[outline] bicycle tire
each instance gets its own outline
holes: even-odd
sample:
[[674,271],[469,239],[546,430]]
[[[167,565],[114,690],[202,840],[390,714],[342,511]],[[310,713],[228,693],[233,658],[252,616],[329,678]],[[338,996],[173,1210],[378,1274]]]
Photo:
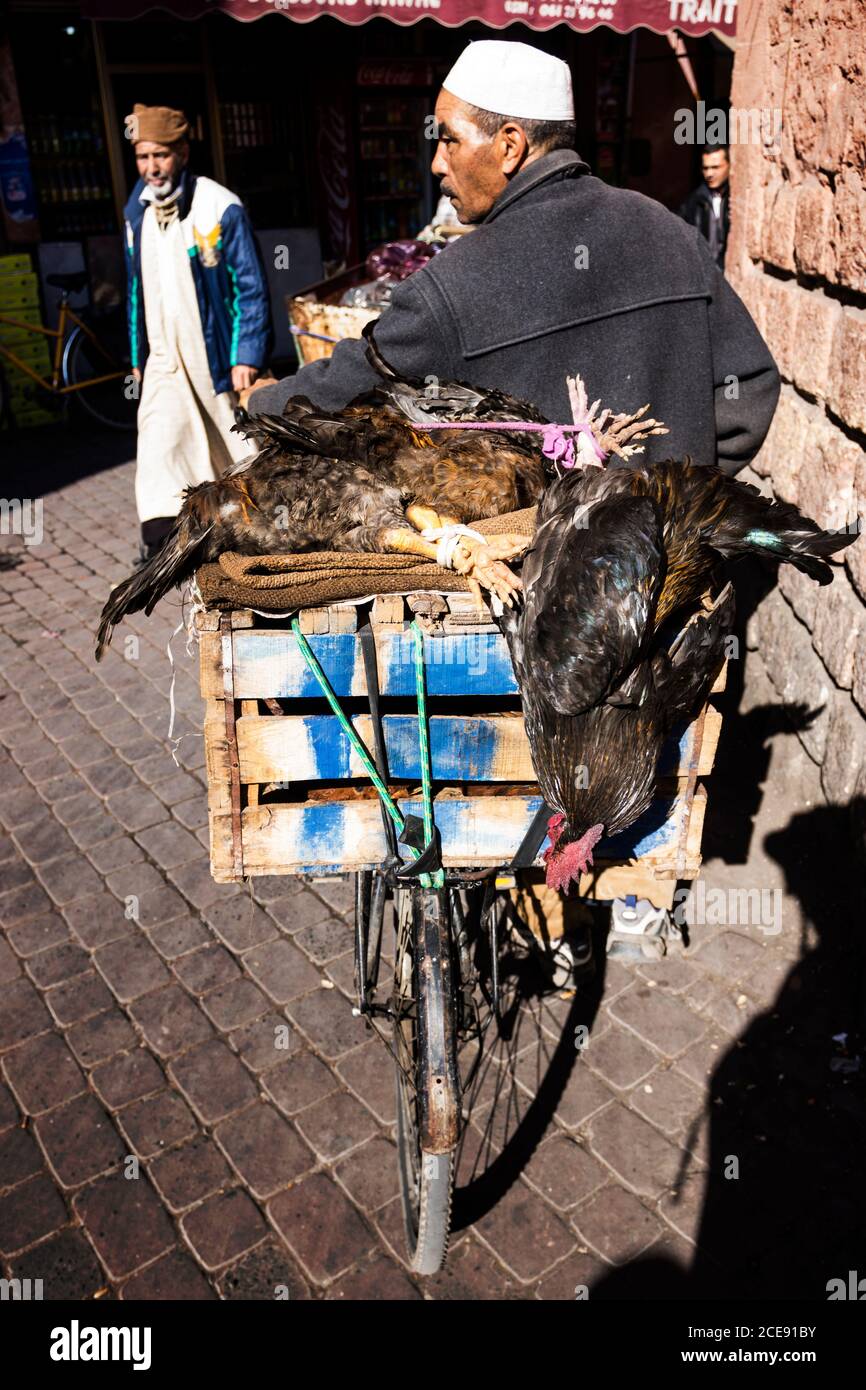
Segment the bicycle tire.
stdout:
[[[401,1195],[410,1268],[421,1275],[434,1275],[444,1264],[449,1239],[456,1144],[459,1133],[460,1108],[452,986],[448,896],[416,887],[395,890],[395,945],[393,1009],[397,1112],[397,1144]],[[431,1130],[436,1135],[435,1149],[429,1146]],[[423,1102],[428,1094],[434,1097],[430,1106]]]
[[[68,394],[75,398],[82,411],[104,427],[123,432],[132,432],[136,426],[137,402],[126,395],[127,384],[119,379],[99,386],[84,387]],[[64,386],[72,386],[104,371],[110,363],[110,368],[121,372],[124,367],[101,348],[98,356],[88,337],[80,327],[75,327],[65,341],[61,369]],[[87,353],[94,354],[88,359]]]

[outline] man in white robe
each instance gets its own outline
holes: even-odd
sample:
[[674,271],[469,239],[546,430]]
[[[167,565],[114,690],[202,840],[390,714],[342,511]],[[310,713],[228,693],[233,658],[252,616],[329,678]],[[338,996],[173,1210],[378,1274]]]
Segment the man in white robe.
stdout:
[[232,430],[237,394],[256,381],[270,345],[270,319],[267,287],[252,229],[238,198],[212,180],[189,175],[188,123],[182,112],[138,106],[127,120],[127,134],[133,139],[140,180],[126,208],[130,336],[134,376],[141,382],[135,491],[145,557],[159,547],[178,513],[185,487],[214,479],[249,452],[249,446]]

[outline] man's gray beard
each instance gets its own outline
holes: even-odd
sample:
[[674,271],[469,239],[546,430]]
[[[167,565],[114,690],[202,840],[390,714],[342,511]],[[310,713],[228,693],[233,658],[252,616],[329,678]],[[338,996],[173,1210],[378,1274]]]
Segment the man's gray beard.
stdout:
[[164,202],[176,192],[179,185],[179,179],[177,180],[169,180],[168,184],[164,191],[156,185],[152,185],[156,200],[160,202]]

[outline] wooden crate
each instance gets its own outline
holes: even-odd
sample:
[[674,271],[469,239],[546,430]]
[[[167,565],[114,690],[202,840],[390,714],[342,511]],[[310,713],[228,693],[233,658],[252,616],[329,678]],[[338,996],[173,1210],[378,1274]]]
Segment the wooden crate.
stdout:
[[[208,775],[212,874],[217,881],[236,881],[247,875],[338,873],[376,866],[387,854],[379,802],[335,716],[328,711],[290,628],[243,611],[199,613],[201,688],[206,701],[205,737]],[[422,815],[412,639],[407,626],[414,610],[424,624],[432,774],[437,787],[435,810],[446,867],[475,868],[509,862],[540,802],[506,640],[483,614],[472,629],[462,595],[431,603],[431,594],[408,599],[378,599],[373,614],[384,732],[392,784],[402,811]],[[669,907],[676,880],[697,876],[706,796],[703,780],[712,769],[722,719],[711,703],[689,727],[666,747],[660,765],[658,799],[633,828],[598,845],[595,868],[581,880],[581,893],[608,899],[632,891]],[[354,607],[340,605],[302,612],[300,626],[368,749],[372,744],[369,714],[363,711],[366,684]]]

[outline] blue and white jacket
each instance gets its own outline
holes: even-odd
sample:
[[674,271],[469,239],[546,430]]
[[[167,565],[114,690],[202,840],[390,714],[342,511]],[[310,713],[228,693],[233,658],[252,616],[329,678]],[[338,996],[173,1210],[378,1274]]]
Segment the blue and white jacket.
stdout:
[[[239,197],[207,177],[196,177],[186,168],[181,175],[179,210],[184,237],[191,264],[214,391],[220,393],[231,389],[231,367],[237,365],[264,367],[273,342],[268,288],[257,241]],[[148,353],[141,275],[141,234],[144,214],[150,203],[142,198],[145,182],[139,179],[125,208],[128,322],[132,365],[143,370]]]

